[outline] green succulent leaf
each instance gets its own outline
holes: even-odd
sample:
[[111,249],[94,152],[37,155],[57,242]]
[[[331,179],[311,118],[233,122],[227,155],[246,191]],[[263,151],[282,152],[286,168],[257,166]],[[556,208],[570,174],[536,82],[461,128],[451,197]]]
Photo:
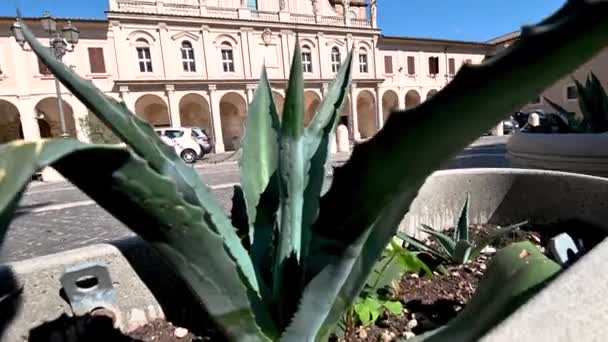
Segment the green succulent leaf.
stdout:
[[476,292],[462,312],[446,326],[416,337],[410,341],[421,342],[476,341],[507,317],[556,277],[562,269],[559,265],[544,255],[538,248],[528,241],[515,243],[497,252],[480,283]]
[[455,247],[455,251],[452,257],[452,261],[457,263],[459,264],[463,264],[467,263],[470,259],[471,252],[472,250],[472,246],[468,241],[464,240],[459,240],[461,241],[458,241]]
[[254,244],[255,232],[254,224],[256,220],[259,202],[262,195],[269,185],[273,176],[278,171],[278,137],[280,129],[280,123],[266,71],[264,66],[253,100],[249,106],[241,145],[242,147],[240,165],[241,184],[246,202],[250,236],[250,243]]
[[444,253],[429,246],[420,240],[408,235],[404,232],[398,231],[396,235],[399,238],[404,241],[415,250],[428,253],[434,257],[442,260],[447,261],[446,255]]
[[336,78],[331,84],[310,124],[304,131],[306,155],[309,162],[304,166],[307,170],[306,187],[304,194],[303,223],[302,227],[303,255],[307,255],[310,238],[310,230],[318,216],[320,196],[325,178],[327,160],[329,154],[330,142],[333,137],[340,113],[351,81],[352,55],[352,50],[338,71]]
[[467,193],[466,199],[456,224],[454,228],[454,241],[464,240],[467,241],[469,240],[469,210],[470,194]]
[[554,108],[558,113],[557,115],[561,116],[568,124],[568,125],[573,132],[581,131],[584,129],[582,126],[582,122],[576,118],[576,113],[567,110],[553,101],[546,97],[543,97],[544,101]]
[[287,323],[293,314],[288,308],[296,307],[298,295],[289,299],[284,293],[298,293],[302,279],[288,279],[288,274],[292,274],[294,270],[286,269],[287,265],[300,268],[301,253],[303,244],[302,237],[303,210],[304,204],[304,193],[306,185],[305,174],[306,159],[303,133],[304,107],[304,87],[301,54],[298,40],[296,44],[285,101],[279,138],[279,170],[280,216],[278,243],[278,249],[275,256],[273,289],[275,298],[279,301],[278,310],[282,323]]
[[[268,311],[257,303],[257,295],[244,285],[239,268],[225,247],[222,237],[216,233],[208,212],[185,201],[172,179],[156,172],[142,159],[122,148],[84,144],[74,140],[45,140],[34,143],[15,142],[0,147],[0,167],[5,173],[0,184],[1,203],[9,203],[15,199],[30,180],[33,173],[44,167],[51,165],[65,177],[145,240],[168,262],[172,265],[180,277],[184,278],[200,301],[204,303],[214,319],[227,329],[229,337],[245,340],[268,340],[260,326],[272,335],[277,333]],[[8,206],[3,204],[0,209],[4,213]]]
[[451,239],[451,238],[444,234],[435,230],[431,227],[427,225],[421,224],[419,229],[423,232],[427,233],[432,238],[441,246],[446,254],[452,258],[454,257],[457,242]]
[[[399,221],[389,227],[383,226],[389,211],[401,220],[407,211],[418,190],[428,176],[447,160],[477,139],[480,133],[493,126],[507,114],[522,107],[549,86],[575,70],[579,65],[587,61],[606,46],[608,1],[584,1],[559,14],[549,22],[527,28],[519,41],[498,55],[479,65],[464,65],[454,79],[432,98],[400,115],[391,115],[382,129],[373,137],[355,148],[349,160],[341,167],[336,169],[330,189],[321,199],[318,219],[312,228],[311,259],[305,263],[307,285],[299,310],[284,336],[289,336],[298,341],[311,340],[310,336],[326,336],[323,327],[335,324],[340,315],[332,316],[344,302],[347,308],[363,286],[374,263],[366,259],[372,257],[376,261],[397,230]],[[450,136],[433,142],[433,147],[429,149],[428,136]],[[310,300],[317,304],[314,311],[306,302]],[[327,311],[327,304],[333,308],[328,315],[320,314]],[[329,296],[338,296],[339,302]],[[362,253],[359,258],[353,253]]]
[[153,170],[172,179],[175,183],[179,192],[189,204],[203,207],[207,214],[207,218],[212,221],[211,227],[222,237],[228,249],[248,281],[248,286],[258,293],[260,289],[254,269],[252,261],[237,235],[236,230],[232,225],[208,187],[203,183],[194,169],[184,163],[174,150],[163,142],[154,131],[151,125],[130,112],[124,105],[105,95],[91,82],[80,77],[64,64],[53,56],[51,52],[39,42],[23,21],[19,19],[26,40],[38,57],[43,61],[56,77],[68,89],[139,156],[145,160]]
[[249,245],[249,231],[248,218],[246,210],[246,205],[244,196],[242,188],[240,185],[235,185],[233,188],[233,194],[231,212],[231,221],[232,225],[237,229],[237,233],[245,245]]
[[478,257],[483,249],[504,235],[509,233],[516,229],[521,227],[527,224],[529,222],[526,221],[515,224],[509,226],[496,229],[489,233],[488,235],[476,242],[474,247],[471,252],[470,257],[472,260]]
[[[323,263],[327,266],[308,282],[304,292],[297,312],[282,338],[283,341],[324,341],[344,312],[357,298],[386,247],[394,236],[396,228],[403,218],[402,203],[410,203],[417,193],[402,193],[392,206],[387,206],[378,220],[341,254],[335,255],[322,255],[316,254],[317,259],[312,258],[316,253],[309,253],[310,259],[309,265],[316,265]],[[344,242],[337,236],[333,236],[326,239],[320,239],[310,245],[319,250],[319,244],[336,247],[340,245],[336,242]]]

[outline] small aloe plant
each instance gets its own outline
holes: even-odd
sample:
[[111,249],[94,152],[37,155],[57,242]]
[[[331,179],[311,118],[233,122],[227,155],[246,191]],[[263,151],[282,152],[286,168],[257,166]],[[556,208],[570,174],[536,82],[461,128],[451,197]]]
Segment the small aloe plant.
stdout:
[[527,221],[500,228],[494,230],[482,239],[476,242],[470,241],[469,228],[469,208],[470,194],[467,195],[454,229],[453,236],[450,237],[427,225],[422,224],[419,229],[423,232],[429,234],[439,247],[436,247],[400,232],[396,234],[413,248],[430,254],[448,263],[465,264],[477,258],[485,248],[502,236],[528,223]]
[[[232,222],[197,173],[154,133],[153,127],[56,59],[22,22],[25,40],[59,80],[129,147],[92,145],[69,139],[16,142],[0,145],[0,242],[3,241],[21,195],[35,172],[50,165],[147,242],[179,274],[230,341],[324,341],[338,321],[356,300],[423,183],[446,160],[463,149],[506,114],[521,107],[542,90],[569,73],[605,47],[608,30],[608,0],[570,0],[562,9],[536,26],[525,28],[518,43],[480,65],[463,66],[453,81],[431,99],[405,113],[394,113],[374,137],[356,147],[348,162],[336,170],[328,191],[322,194],[329,145],[350,81],[352,54],[347,57],[308,128],[303,126],[304,91],[300,49],[296,44],[281,122],[278,118],[267,76],[264,71],[247,115],[240,162],[241,180],[234,193]],[[507,253],[496,273],[504,279],[491,292],[492,298],[501,298],[484,313],[484,323],[468,330],[468,319],[443,331],[460,332],[462,341],[474,340],[518,307],[520,294],[531,295],[555,269],[540,274],[517,257],[518,253]],[[495,294],[514,276],[513,262],[538,276],[532,283],[524,273],[502,297]],[[469,317],[477,317],[471,306]],[[428,141],[431,136],[446,137]]]
[[608,131],[608,96],[600,81],[592,71],[588,76],[584,85],[580,82],[573,78],[577,91],[578,99],[578,103],[582,114],[582,118],[577,118],[574,113],[567,110],[544,96],[545,101],[555,109],[561,116],[565,118],[569,126],[574,132],[595,133],[602,133]]

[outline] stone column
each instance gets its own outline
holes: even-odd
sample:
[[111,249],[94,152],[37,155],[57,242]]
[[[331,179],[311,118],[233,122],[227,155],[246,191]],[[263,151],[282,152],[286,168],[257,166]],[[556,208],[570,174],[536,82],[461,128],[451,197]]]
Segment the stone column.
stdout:
[[398,102],[399,110],[403,110],[406,109],[405,106],[405,96],[406,92],[405,92],[401,89],[400,89],[397,91],[398,95]]
[[222,130],[220,110],[220,98],[217,92],[216,85],[209,85],[208,95],[211,109],[211,118],[213,129],[213,134],[215,149],[215,153],[221,153],[225,152],[225,147],[224,147]]
[[[177,70],[175,63],[167,63],[165,53],[165,49],[169,55],[175,52],[171,50],[171,38],[169,35],[167,24],[163,22],[159,22],[157,30],[158,32],[160,53],[159,55],[162,68],[162,73],[164,78],[167,79],[167,74],[172,74]],[[181,63],[179,63],[179,67],[181,68]]]
[[318,60],[319,72],[319,78],[322,79],[326,78],[326,66],[325,68],[326,62],[328,57],[326,57],[325,49],[323,48],[324,44],[322,44],[322,42],[324,35],[322,32],[318,32],[316,36],[317,53],[316,58]]
[[210,68],[208,64],[215,63],[220,63],[217,61],[221,61],[221,56],[218,55],[213,44],[212,40],[210,36],[210,31],[209,26],[203,25],[201,28],[202,44],[204,51],[205,75],[208,79],[219,78],[219,68],[214,66]]
[[168,105],[168,110],[170,118],[171,125],[174,127],[181,127],[181,121],[179,109],[179,103],[176,93],[175,95],[175,90],[174,85],[165,85],[166,96]]
[[206,7],[206,0],[198,0],[199,6],[199,10],[200,16],[205,16],[207,12]]
[[17,105],[20,117],[20,118],[24,140],[29,141],[33,141],[41,139],[40,131],[35,111],[35,104],[33,98],[24,96],[19,98]]
[[357,98],[355,92],[356,87],[356,83],[352,83],[351,86],[350,93],[351,101],[350,106],[351,104],[351,117],[352,139],[356,141],[360,139],[360,133],[358,127],[358,123],[357,102]]
[[501,120],[495,127],[493,130],[493,135],[498,136],[503,136],[504,134],[503,122]]
[[72,101],[69,102],[72,107],[77,139],[84,142],[91,142],[89,136],[85,133],[81,124],[82,120],[86,120],[89,113],[88,108],[72,95],[70,93],[69,97]]
[[322,86],[322,93],[323,99],[327,94],[329,85],[327,83],[323,83]]
[[119,89],[120,97],[127,107],[130,110],[135,114],[136,114],[135,109],[135,101],[136,101],[133,96],[130,92],[128,86],[120,86]]
[[281,44],[283,67],[283,74],[285,79],[288,79],[289,77],[291,61],[291,53],[290,51],[291,47],[290,47],[288,38],[290,31],[281,31],[280,36],[281,40]]
[[375,102],[376,106],[376,126],[378,131],[381,129],[384,123],[381,92],[378,86],[375,90],[375,94],[376,100]]
[[246,91],[248,105],[249,103],[250,105],[254,98],[255,89],[256,89],[255,85],[251,84],[248,84],[246,87]]
[[241,32],[238,33],[239,38],[239,42],[241,53],[241,57],[243,74],[246,79],[252,79],[252,67],[249,56],[250,54],[249,45],[247,37],[248,37],[248,33],[252,31],[252,28],[247,28],[241,27],[240,30]]

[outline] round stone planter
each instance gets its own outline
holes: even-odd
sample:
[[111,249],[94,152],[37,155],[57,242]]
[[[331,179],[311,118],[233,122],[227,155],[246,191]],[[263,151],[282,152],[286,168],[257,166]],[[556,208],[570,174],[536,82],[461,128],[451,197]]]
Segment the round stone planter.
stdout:
[[608,133],[594,134],[586,134],[582,133],[572,134],[549,134],[517,133],[510,137],[507,144],[508,158],[512,167],[539,169],[547,169],[586,174],[604,177],[608,176]]
[[[12,322],[0,332],[0,341],[27,341],[29,331],[64,314],[71,315],[88,307],[106,307],[114,312],[117,327],[125,331],[134,329],[153,319],[164,318],[181,326],[190,327],[200,323],[204,314],[185,286],[166,265],[140,239],[130,239],[108,244],[95,245],[62,253],[8,264],[0,268],[0,283],[5,286],[13,281],[22,286],[20,309]],[[533,223],[545,223],[574,218],[586,221],[608,231],[608,179],[558,172],[516,169],[469,169],[437,172],[428,178],[401,224],[400,229],[415,234],[418,222],[440,227],[451,226],[459,211],[467,192],[471,193],[470,216],[472,223],[494,223],[502,225],[527,220]],[[571,341],[568,334],[576,331],[577,340],[589,340],[585,334],[608,337],[608,325],[602,324],[607,316],[604,292],[608,277],[604,260],[608,257],[608,244],[603,242],[587,254],[489,335],[487,341],[512,341],[514,332],[518,334],[518,341]],[[67,271],[84,268],[98,265],[107,271],[112,295],[99,297],[91,302],[70,302],[65,295],[65,284],[61,280]]]

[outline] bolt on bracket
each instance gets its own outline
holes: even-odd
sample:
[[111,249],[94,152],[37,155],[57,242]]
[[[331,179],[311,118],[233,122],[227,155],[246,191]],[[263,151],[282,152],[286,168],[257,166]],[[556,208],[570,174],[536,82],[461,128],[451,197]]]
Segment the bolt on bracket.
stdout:
[[98,263],[82,263],[66,269],[60,280],[64,291],[73,313],[77,316],[85,315],[98,308],[107,308],[114,305],[116,297],[116,292],[112,284],[109,272],[106,266]]

